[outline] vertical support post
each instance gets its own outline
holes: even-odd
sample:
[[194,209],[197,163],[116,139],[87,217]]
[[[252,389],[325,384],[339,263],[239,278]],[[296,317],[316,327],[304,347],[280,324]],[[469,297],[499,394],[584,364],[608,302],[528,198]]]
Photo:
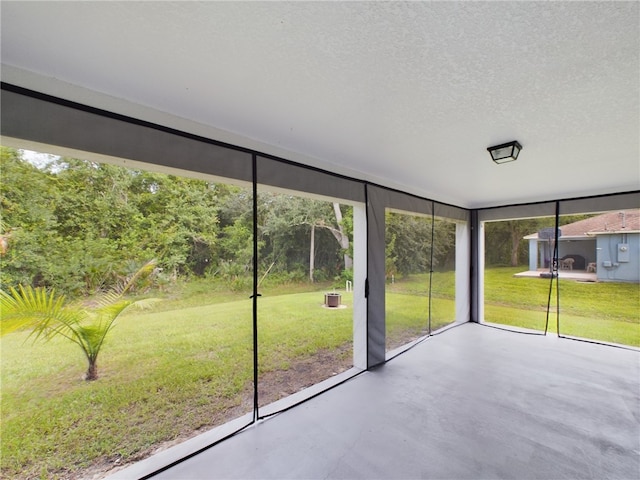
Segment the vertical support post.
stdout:
[[254,383],[253,402],[253,421],[256,422],[259,418],[259,409],[258,386],[259,379],[258,370],[258,304],[257,302],[259,294],[258,289],[258,203],[257,177],[257,158],[255,154],[252,154],[252,192],[253,222],[253,282],[252,307],[253,329],[253,379]]
[[352,289],[353,293],[353,363],[354,367],[364,370],[367,368],[367,300],[365,296],[365,287],[367,275],[367,233],[366,206],[363,204],[353,205],[353,273],[354,275]]
[[529,271],[535,272],[538,267],[538,254],[539,248],[537,239],[529,239]]
[[468,322],[471,317],[471,304],[470,300],[471,282],[471,261],[470,256],[471,246],[470,223],[456,222],[455,265],[455,296],[456,314],[455,319],[456,323]]
[[386,359],[385,292],[385,207],[378,189],[374,186],[367,185],[367,276],[368,291],[367,304],[367,368],[371,368],[384,363]]
[[470,290],[469,294],[470,306],[470,321],[480,323],[484,322],[484,224],[478,221],[478,210],[471,210],[469,224],[470,231],[469,252],[470,261],[469,270],[469,280]]

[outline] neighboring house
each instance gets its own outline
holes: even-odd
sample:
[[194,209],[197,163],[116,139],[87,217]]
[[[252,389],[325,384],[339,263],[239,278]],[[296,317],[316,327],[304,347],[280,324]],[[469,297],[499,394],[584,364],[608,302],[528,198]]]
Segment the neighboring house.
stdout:
[[[607,213],[569,224],[561,226],[558,247],[558,256],[559,260],[572,258],[572,270],[595,272],[598,281],[617,281],[640,282],[640,208]],[[553,254],[553,241],[545,238],[539,232],[523,237],[529,241],[529,270],[548,269]]]

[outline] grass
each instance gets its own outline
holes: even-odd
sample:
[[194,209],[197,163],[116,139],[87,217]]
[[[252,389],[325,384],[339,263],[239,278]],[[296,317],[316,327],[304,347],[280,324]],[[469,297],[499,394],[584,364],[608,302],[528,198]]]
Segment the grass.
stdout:
[[455,277],[453,272],[434,272],[432,277],[431,306],[431,312],[429,312],[429,274],[419,274],[399,279],[396,283],[387,284],[385,297],[386,321],[386,347],[388,351],[429,333],[429,313],[431,313],[431,332],[455,321]]
[[[130,315],[120,320],[99,357],[99,380],[87,383],[80,379],[85,368],[79,348],[58,338],[48,343],[25,344],[26,332],[10,334],[2,338],[2,476],[21,478],[47,478],[66,477],[97,463],[134,460],[157,444],[221,423],[251,410],[253,371],[251,301],[246,296],[241,300],[166,310],[166,305],[151,313]],[[286,368],[318,351],[342,347],[352,339],[352,309],[330,310],[320,308],[323,298],[319,291],[260,298],[259,330],[260,334],[260,375]],[[343,303],[351,302],[350,294],[343,294]]]
[[[640,327],[638,323],[602,318],[587,317],[565,314],[561,310],[560,321],[560,333],[565,336],[570,336],[612,343],[617,343],[640,347]],[[546,311],[526,311],[508,307],[496,306],[485,306],[485,319],[490,322],[536,330],[544,331],[546,322]],[[548,332],[553,333],[558,333],[555,306],[549,316],[549,323]]]
[[[178,293],[171,293],[151,311],[127,314],[112,332],[99,359],[99,380],[87,383],[80,379],[86,368],[79,348],[58,338],[48,343],[25,343],[25,331],[5,335],[0,342],[2,361],[2,476],[8,478],[68,478],[93,467],[137,460],[167,441],[188,436],[251,411],[253,375],[252,303],[247,292],[234,292],[207,282],[193,282],[183,285]],[[320,308],[327,286],[296,285],[263,287],[258,311],[260,378],[299,365],[323,361],[322,352],[351,353],[352,329],[352,309],[332,310]],[[640,347],[640,294],[637,284],[589,284],[561,280],[561,333]],[[485,316],[488,321],[536,329],[544,329],[549,282],[542,279],[513,278],[516,268],[487,269],[485,276]],[[401,279],[386,288],[388,349],[425,333],[428,323],[428,274]],[[431,313],[433,330],[455,320],[453,272],[433,274]],[[343,292],[343,303],[352,305],[352,295]],[[551,315],[550,326],[555,326],[555,315]]]
[[[557,332],[556,301],[557,287],[560,291],[560,333],[564,335],[640,347],[640,289],[638,283],[581,282],[560,279],[559,285],[554,281],[551,293],[551,309],[549,317],[549,332]],[[545,330],[550,283],[549,279],[518,277],[512,276],[527,267],[503,267],[485,269],[485,321],[537,330]],[[387,284],[386,292],[387,351],[428,333],[429,287],[429,274],[419,274],[399,279],[393,284]],[[432,283],[431,325],[434,330],[455,320],[455,305],[454,301],[455,279],[453,272],[433,272]]]
[[[551,308],[549,318],[549,331],[557,333],[556,302],[557,295],[556,284],[560,292],[560,333],[564,335],[640,347],[640,289],[638,283],[582,282],[560,279],[559,283],[554,280],[551,295]],[[546,321],[546,311],[549,297],[550,279],[513,277],[515,273],[521,272],[523,268],[508,268],[485,269],[485,321],[539,330],[544,330]]]

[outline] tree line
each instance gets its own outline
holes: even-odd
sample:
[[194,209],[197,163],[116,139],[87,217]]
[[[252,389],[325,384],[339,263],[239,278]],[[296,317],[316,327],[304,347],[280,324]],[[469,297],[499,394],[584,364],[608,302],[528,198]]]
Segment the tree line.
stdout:
[[[253,260],[253,201],[250,189],[237,186],[166,174],[135,170],[113,165],[69,158],[53,157],[49,164],[37,166],[26,160],[19,150],[0,147],[2,182],[0,188],[1,236],[3,248],[0,252],[0,280],[3,287],[21,285],[53,287],[74,295],[86,295],[107,289],[151,259],[157,259],[158,282],[170,282],[180,278],[211,276],[234,282],[240,287],[250,283]],[[288,195],[265,192],[258,195],[259,269],[296,280],[309,278],[309,234],[314,229],[313,280],[324,280],[341,274],[350,260],[352,228],[350,207]]]
[[[24,158],[20,150],[0,146],[1,183],[0,188],[0,282],[3,289],[19,285],[52,287],[73,296],[88,295],[111,288],[152,259],[157,261],[155,280],[158,286],[193,277],[220,278],[238,289],[251,286],[253,259],[253,200],[250,188],[63,157],[53,157],[44,165],[36,165]],[[260,192],[257,200],[259,272],[284,281],[324,281],[351,279],[353,224],[352,206],[273,192]],[[444,220],[387,212],[386,217],[386,274],[398,276],[454,267],[455,259],[455,224]],[[548,219],[486,224],[487,265],[526,265],[528,254],[523,236],[547,225]]]

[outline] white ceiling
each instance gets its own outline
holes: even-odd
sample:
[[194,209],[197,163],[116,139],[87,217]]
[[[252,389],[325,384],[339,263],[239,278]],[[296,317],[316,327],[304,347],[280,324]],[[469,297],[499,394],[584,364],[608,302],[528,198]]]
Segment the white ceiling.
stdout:
[[[2,79],[122,113],[136,112],[158,123],[170,123],[180,117],[217,138],[379,183],[463,207],[480,207],[640,189],[640,2],[48,2],[1,1]],[[516,139],[524,146],[518,162],[494,165],[486,147]]]

